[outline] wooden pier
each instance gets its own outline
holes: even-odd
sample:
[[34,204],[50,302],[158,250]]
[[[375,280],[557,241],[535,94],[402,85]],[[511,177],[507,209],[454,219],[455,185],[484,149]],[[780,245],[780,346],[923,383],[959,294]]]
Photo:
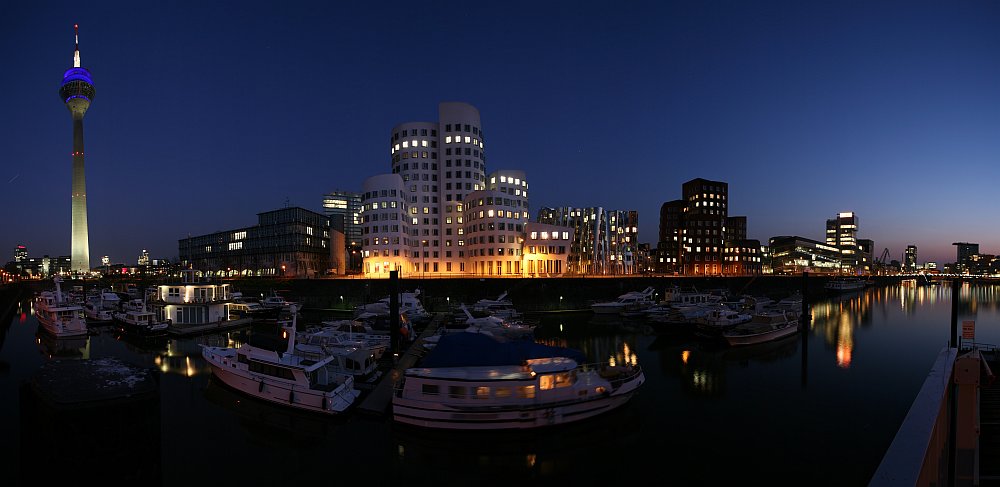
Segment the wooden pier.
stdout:
[[389,409],[395,384],[407,368],[413,367],[426,351],[423,346],[424,338],[435,335],[448,313],[438,312],[417,338],[412,342],[404,353],[394,364],[388,373],[383,375],[377,386],[369,392],[361,404],[356,407],[359,413],[382,416],[389,414]]

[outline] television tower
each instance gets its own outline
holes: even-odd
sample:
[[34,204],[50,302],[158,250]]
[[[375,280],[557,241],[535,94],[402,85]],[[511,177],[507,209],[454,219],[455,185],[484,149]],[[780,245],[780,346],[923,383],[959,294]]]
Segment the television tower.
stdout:
[[72,212],[71,229],[71,257],[70,268],[73,273],[90,273],[89,248],[89,238],[87,214],[84,157],[83,118],[95,95],[95,90],[89,70],[81,66],[78,36],[78,24],[74,25],[76,43],[73,67],[65,71],[59,94],[71,114],[73,121],[72,185],[71,208]]

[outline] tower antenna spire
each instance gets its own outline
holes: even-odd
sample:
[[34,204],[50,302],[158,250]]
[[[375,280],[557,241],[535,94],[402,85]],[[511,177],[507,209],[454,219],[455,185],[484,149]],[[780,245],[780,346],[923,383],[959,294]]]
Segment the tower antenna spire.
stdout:
[[79,47],[79,41],[78,24],[74,24],[75,38],[74,64],[74,67],[81,67],[81,61]]

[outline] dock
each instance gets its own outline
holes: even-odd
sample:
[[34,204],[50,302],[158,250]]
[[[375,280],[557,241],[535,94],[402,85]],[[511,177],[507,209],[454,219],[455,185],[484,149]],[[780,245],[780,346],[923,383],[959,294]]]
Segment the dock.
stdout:
[[390,371],[382,376],[381,380],[367,395],[361,404],[357,406],[358,413],[380,416],[388,414],[394,387],[397,378],[401,377],[406,369],[414,366],[426,351],[423,347],[423,341],[426,337],[433,336],[444,321],[447,313],[438,312],[417,338],[409,346],[403,354],[394,364]]

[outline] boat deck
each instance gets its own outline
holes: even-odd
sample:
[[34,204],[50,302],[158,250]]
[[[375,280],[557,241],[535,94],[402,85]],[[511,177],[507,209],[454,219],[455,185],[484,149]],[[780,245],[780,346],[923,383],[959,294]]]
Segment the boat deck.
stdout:
[[250,325],[253,318],[242,318],[221,322],[210,323],[202,325],[177,325],[171,324],[167,331],[168,335],[179,336],[190,336],[237,328]]
[[447,313],[435,313],[431,321],[393,366],[391,372],[382,376],[380,381],[368,394],[357,408],[358,412],[382,416],[387,415],[392,398],[394,382],[394,377],[400,377],[407,368],[413,367],[426,351],[422,345],[424,338],[435,335],[438,328],[442,325]]

